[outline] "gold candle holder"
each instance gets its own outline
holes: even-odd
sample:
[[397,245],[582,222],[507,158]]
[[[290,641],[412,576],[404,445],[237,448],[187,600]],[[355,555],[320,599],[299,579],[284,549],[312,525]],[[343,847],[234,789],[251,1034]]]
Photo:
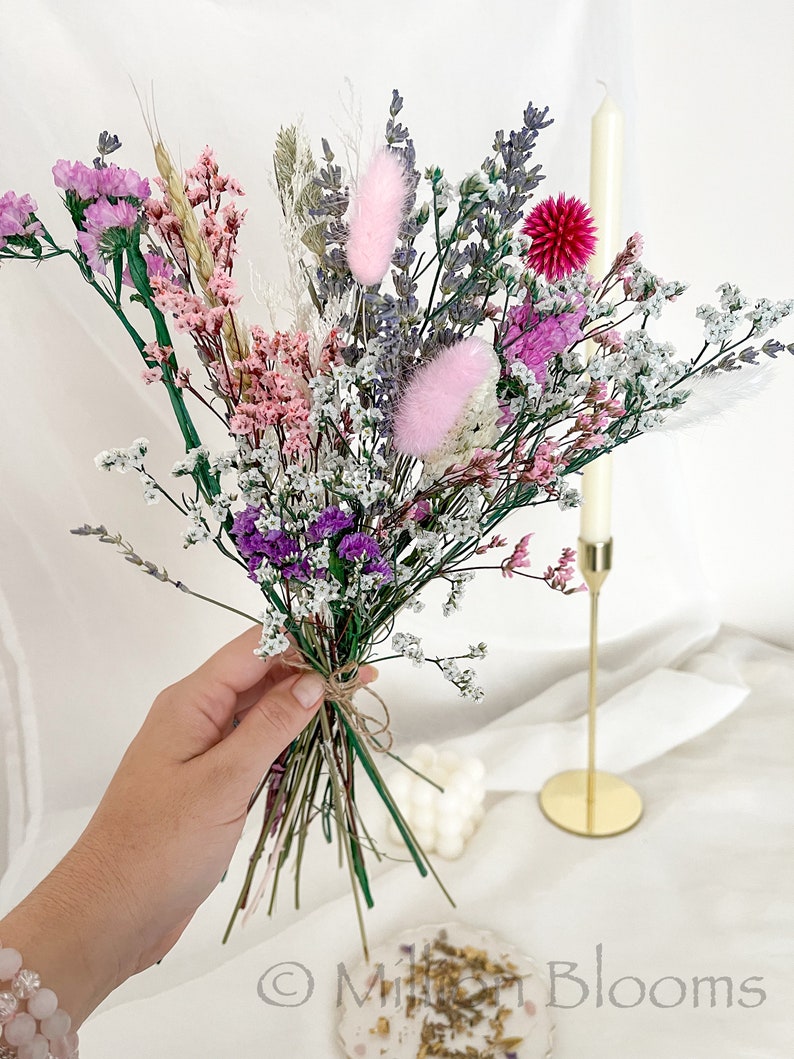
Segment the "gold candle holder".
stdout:
[[598,672],[598,604],[601,589],[612,566],[612,540],[594,543],[579,538],[579,565],[588,588],[590,599],[589,671],[588,688],[588,760],[586,769],[565,771],[554,776],[546,782],[539,795],[541,809],[548,819],[557,826],[571,833],[593,837],[606,837],[622,833],[633,827],[642,815],[642,799],[633,787],[617,776],[596,769],[597,676]]

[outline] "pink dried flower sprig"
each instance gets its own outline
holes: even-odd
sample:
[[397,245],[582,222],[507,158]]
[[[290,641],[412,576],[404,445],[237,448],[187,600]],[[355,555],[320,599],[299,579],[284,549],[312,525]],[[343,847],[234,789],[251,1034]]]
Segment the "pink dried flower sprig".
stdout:
[[523,536],[515,546],[509,558],[500,563],[503,576],[512,578],[515,572],[520,568],[525,568],[530,566],[531,562],[529,558],[529,542],[535,533],[530,533]]
[[591,382],[584,400],[585,408],[578,413],[573,423],[564,436],[563,441],[569,439],[564,451],[565,462],[570,463],[576,453],[605,446],[609,443],[609,437],[606,431],[612,421],[622,418],[626,413],[621,401],[608,396],[608,383],[602,380]]
[[91,167],[79,162],[71,162],[61,158],[53,167],[52,172],[56,186],[68,192],[72,192],[76,198],[88,203],[101,197],[114,198],[132,198],[139,201],[147,199],[151,193],[149,182],[134,170],[121,168],[114,164],[100,168]]
[[582,584],[575,587],[568,587],[574,575],[574,567],[576,556],[576,551],[568,547],[564,548],[556,565],[549,565],[545,572],[541,576],[522,573],[523,569],[527,568],[531,565],[529,557],[529,542],[534,534],[530,533],[522,537],[515,546],[510,557],[502,562],[501,569],[504,577],[512,577],[517,573],[523,576],[544,581],[549,587],[566,595],[581,591],[586,589],[586,585]]
[[26,245],[36,242],[43,229],[41,224],[35,215],[38,208],[36,201],[28,194],[17,196],[13,191],[9,191],[0,196],[0,249],[8,245],[9,241],[19,242]]
[[527,442],[522,438],[517,445],[509,470],[519,482],[535,485],[542,488],[552,484],[567,466],[567,461],[558,448],[557,442],[552,439],[541,442],[534,447],[529,456],[525,455]]
[[556,565],[549,565],[543,575],[543,580],[553,589],[567,595],[587,590],[586,584],[582,583],[574,587],[568,587],[574,575],[574,566],[577,552],[573,549],[565,547]]
[[[280,332],[271,337],[263,329],[254,327],[251,331],[252,347],[249,355],[239,363],[243,381],[243,391],[229,422],[230,433],[248,436],[257,445],[265,430],[275,427],[284,458],[305,457],[310,451],[311,443],[309,390],[303,374],[308,372],[309,337],[302,331],[291,334]],[[322,371],[338,360],[338,344],[335,330],[325,343],[320,356]]]

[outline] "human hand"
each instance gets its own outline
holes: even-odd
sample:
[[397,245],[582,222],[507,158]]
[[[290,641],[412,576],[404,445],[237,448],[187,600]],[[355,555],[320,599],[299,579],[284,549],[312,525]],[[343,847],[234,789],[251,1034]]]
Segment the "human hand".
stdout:
[[[290,654],[263,661],[253,654],[259,631],[254,626],[219,651],[194,672],[161,692],[125,754],[90,823],[72,850],[31,896],[0,924],[5,944],[16,943],[28,962],[43,972],[48,960],[45,922],[68,935],[81,954],[81,971],[74,975],[74,951],[70,954],[72,983],[54,987],[76,1026],[117,986],[167,953],[226,870],[242,831],[250,796],[275,758],[303,729],[322,704],[323,682],[317,674],[289,667]],[[20,934],[26,930],[25,907],[38,899],[38,930],[27,944]],[[58,977],[58,959],[50,941],[48,982]],[[368,665],[359,674],[365,684],[378,673]],[[35,964],[30,946],[44,949]]]

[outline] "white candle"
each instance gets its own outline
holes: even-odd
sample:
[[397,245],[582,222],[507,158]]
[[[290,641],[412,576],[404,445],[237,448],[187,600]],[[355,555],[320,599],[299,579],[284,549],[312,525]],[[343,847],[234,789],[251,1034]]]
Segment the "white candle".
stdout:
[[605,454],[586,466],[582,476],[582,491],[583,501],[581,512],[580,536],[582,540],[593,543],[609,541],[611,534],[611,501],[612,479],[612,454]]
[[[621,229],[622,171],[623,155],[623,113],[608,93],[592,119],[591,134],[590,205],[598,231],[598,240],[596,248],[587,268],[599,279],[603,277],[622,246]],[[587,465],[582,474],[582,504],[580,535],[583,540],[595,543],[608,541],[611,536],[612,458],[608,453]]]

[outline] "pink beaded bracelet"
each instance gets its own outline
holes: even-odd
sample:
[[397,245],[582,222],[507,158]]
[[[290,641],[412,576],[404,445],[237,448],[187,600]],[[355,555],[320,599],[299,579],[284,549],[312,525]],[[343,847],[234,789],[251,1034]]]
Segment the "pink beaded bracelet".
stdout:
[[41,987],[40,977],[36,972],[22,967],[22,957],[16,949],[0,947],[0,1059],[78,1059],[78,1036],[71,1031],[71,1017],[58,1006],[58,998],[51,989]]

